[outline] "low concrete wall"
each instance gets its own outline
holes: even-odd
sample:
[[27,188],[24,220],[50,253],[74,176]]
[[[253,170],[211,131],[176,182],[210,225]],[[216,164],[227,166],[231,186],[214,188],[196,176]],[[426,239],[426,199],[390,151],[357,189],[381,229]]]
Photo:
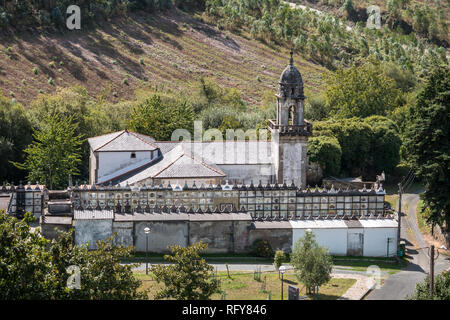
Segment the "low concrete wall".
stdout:
[[193,244],[201,241],[208,244],[207,253],[240,253],[247,252],[249,244],[248,239],[248,230],[250,225],[250,221],[233,221],[229,220],[227,221],[191,221],[189,225],[189,244]]
[[292,237],[292,229],[254,229],[249,232],[249,242],[250,246],[257,240],[261,239],[269,241],[271,246],[274,251],[278,250],[282,250],[288,253],[292,252],[291,251]]
[[227,253],[233,251],[233,230],[232,221],[205,221],[203,222],[195,221],[189,223],[189,244],[191,245],[201,241],[208,244],[207,252],[212,253]]
[[123,245],[121,246],[127,247],[134,246],[134,241],[133,234],[134,227],[133,222],[113,222],[112,229],[113,234],[116,233],[116,235],[114,239],[114,243],[117,245]]
[[151,231],[148,237],[148,252],[168,253],[169,251],[168,246],[174,245],[187,246],[188,238],[188,221],[167,221],[163,222],[157,221],[144,221],[135,223],[134,233],[135,249],[138,252],[146,252],[146,236],[144,232],[144,227],[149,227]]
[[112,236],[112,226],[113,222],[112,218],[107,220],[74,220],[75,234],[75,245],[81,245],[89,243],[89,249],[97,249],[97,244],[95,243],[99,240],[104,240],[107,238]]
[[64,232],[68,232],[71,227],[72,229],[72,225],[50,224],[42,224],[41,227],[42,236],[45,238],[50,240],[59,238],[58,237],[57,229],[58,230]]

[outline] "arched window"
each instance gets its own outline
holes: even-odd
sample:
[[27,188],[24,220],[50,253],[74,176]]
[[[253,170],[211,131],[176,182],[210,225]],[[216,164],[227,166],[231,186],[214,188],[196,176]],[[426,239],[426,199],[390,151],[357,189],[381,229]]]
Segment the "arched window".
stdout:
[[289,116],[288,125],[295,125],[295,119],[296,115],[295,113],[296,109],[295,111],[295,106],[293,105],[289,107]]

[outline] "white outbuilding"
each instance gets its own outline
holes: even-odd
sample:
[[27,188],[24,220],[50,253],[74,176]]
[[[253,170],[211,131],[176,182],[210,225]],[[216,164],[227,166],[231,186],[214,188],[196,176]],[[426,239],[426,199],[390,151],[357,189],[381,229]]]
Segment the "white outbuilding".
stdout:
[[313,233],[318,244],[328,249],[330,254],[334,255],[363,256],[378,257],[395,256],[397,251],[397,238],[398,224],[397,220],[390,218],[370,218],[364,219],[335,220],[333,219],[319,220],[291,220],[290,223],[292,227],[292,248],[294,248],[296,242],[309,230]]

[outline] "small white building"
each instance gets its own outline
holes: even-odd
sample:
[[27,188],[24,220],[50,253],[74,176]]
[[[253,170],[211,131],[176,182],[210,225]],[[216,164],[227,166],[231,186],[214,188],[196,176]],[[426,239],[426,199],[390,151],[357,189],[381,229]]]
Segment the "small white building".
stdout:
[[375,218],[367,218],[369,219],[349,220],[291,220],[290,223],[292,227],[292,249],[300,238],[304,236],[306,231],[310,229],[314,235],[319,245],[328,249],[330,254],[335,255],[363,256],[378,257],[395,256],[397,251],[397,241],[398,223],[395,219]]

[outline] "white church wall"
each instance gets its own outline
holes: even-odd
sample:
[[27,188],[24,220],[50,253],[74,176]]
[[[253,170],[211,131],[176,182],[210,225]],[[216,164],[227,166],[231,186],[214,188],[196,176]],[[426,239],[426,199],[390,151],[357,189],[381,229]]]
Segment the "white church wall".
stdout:
[[[151,151],[143,151],[129,152],[123,151],[121,152],[98,152],[98,181],[103,181],[105,177],[117,173],[117,171],[128,168],[134,169],[138,163],[142,165],[151,160]],[[132,153],[135,153],[136,157],[134,158],[131,157]],[[153,152],[155,158],[156,156],[156,152]]]
[[269,182],[273,182],[274,170],[271,164],[257,164],[235,165],[230,165],[222,164],[217,166],[227,175],[226,179],[230,181],[236,180],[241,183],[250,184],[252,180],[255,185],[261,180],[262,184],[266,184]]

